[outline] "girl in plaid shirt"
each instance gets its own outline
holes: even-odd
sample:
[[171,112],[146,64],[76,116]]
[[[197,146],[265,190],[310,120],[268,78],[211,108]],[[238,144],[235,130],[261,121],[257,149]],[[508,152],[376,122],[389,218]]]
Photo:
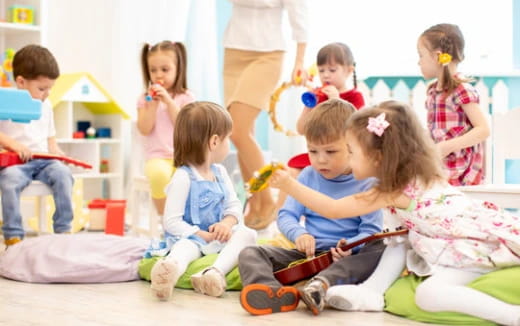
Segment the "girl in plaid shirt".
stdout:
[[490,131],[485,117],[479,105],[479,96],[475,88],[457,72],[457,66],[464,58],[464,38],[458,26],[450,24],[438,24],[424,31],[419,38],[417,46],[419,55],[419,64],[422,74],[425,79],[437,78],[428,88],[427,93],[426,107],[428,112],[427,120],[430,133],[440,152],[449,178],[449,183],[455,186],[481,184],[484,178],[483,142],[489,135]]

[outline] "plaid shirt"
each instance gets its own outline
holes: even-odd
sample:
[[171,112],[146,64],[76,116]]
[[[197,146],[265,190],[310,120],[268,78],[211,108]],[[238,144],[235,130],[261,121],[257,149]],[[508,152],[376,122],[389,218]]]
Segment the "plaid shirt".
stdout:
[[[428,88],[426,103],[428,127],[435,143],[455,138],[463,135],[473,128],[471,123],[463,110],[462,105],[470,103],[479,103],[479,97],[475,88],[471,85],[467,83],[462,83],[454,90],[449,94],[442,92],[436,91],[437,81]],[[483,160],[483,144],[479,144],[466,148],[451,153],[443,159],[445,169],[447,170],[450,184],[455,186],[466,185],[473,185],[482,183],[484,177]]]

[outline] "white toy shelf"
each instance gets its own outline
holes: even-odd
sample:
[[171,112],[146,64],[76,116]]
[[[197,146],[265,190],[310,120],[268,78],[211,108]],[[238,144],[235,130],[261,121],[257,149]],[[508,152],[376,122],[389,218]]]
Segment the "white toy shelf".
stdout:
[[[85,170],[72,166],[74,178],[84,178],[84,199],[103,198],[119,199],[123,198],[123,186],[124,174],[122,132],[122,124],[124,119],[129,119],[128,114],[121,108],[104,88],[88,73],[74,73],[72,74],[64,74],[59,77],[51,91],[49,98],[54,109],[57,142],[68,156],[88,162],[93,166],[92,170]],[[77,131],[79,121],[88,121],[95,130],[102,128],[110,128],[111,137],[87,138],[73,138],[73,134]],[[107,164],[101,164],[102,160],[106,160]],[[108,164],[108,171],[104,170]]]

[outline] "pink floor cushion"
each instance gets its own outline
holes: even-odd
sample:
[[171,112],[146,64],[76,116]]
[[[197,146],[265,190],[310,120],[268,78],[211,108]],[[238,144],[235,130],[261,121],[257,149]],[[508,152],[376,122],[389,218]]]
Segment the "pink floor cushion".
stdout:
[[38,283],[97,283],[130,281],[139,279],[138,270],[138,265],[149,243],[149,239],[144,239],[102,234],[84,233],[66,235],[58,235],[54,234],[25,239],[21,242],[9,247],[6,251],[0,254],[0,276],[19,281]]

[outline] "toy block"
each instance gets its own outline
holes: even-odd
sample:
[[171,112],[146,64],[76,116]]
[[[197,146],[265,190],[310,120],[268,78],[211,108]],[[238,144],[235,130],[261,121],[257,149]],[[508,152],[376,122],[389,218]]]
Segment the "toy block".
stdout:
[[31,6],[13,5],[8,8],[8,21],[12,23],[25,24],[34,25],[34,8]]

